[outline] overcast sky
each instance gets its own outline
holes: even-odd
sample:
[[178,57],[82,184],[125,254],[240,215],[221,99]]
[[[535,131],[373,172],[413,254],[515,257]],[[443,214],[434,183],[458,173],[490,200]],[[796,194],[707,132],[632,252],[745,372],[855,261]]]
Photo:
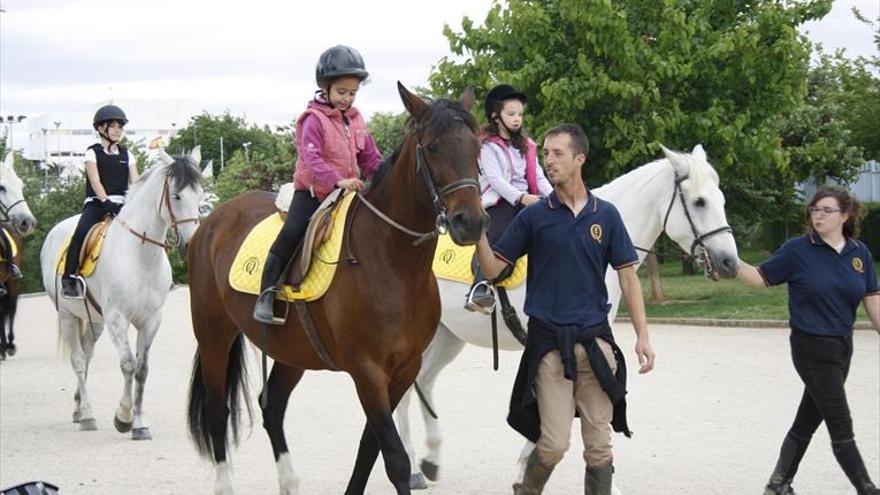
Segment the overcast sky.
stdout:
[[[332,0],[328,1],[212,0],[161,0],[141,1],[107,0],[0,0],[4,13],[0,13],[0,115],[37,114],[47,112],[92,111],[96,102],[113,98],[192,99],[212,114],[226,109],[260,123],[287,123],[296,117],[314,91],[314,64],[323,49],[338,43],[351,45],[363,53],[372,79],[359,95],[357,104],[368,116],[375,111],[403,111],[394,84],[398,79],[408,86],[425,85],[433,64],[450,51],[441,30],[447,22],[458,32],[464,14],[480,24],[493,1],[489,0],[373,1]],[[854,20],[849,8],[856,4],[869,19],[880,17],[880,0],[837,0],[830,16],[807,27],[811,39],[823,42],[829,51],[843,46],[851,56],[875,54],[871,28]]]

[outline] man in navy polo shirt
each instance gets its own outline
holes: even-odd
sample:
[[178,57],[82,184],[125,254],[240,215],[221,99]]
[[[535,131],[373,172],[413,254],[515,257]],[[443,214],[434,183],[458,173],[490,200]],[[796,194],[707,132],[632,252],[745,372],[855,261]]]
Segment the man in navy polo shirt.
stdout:
[[592,195],[582,181],[581,170],[588,157],[588,140],[582,129],[576,124],[564,124],[547,132],[543,145],[544,167],[554,190],[547,198],[525,208],[514,220],[499,241],[492,248],[484,235],[477,247],[480,264],[487,276],[492,280],[524,254],[529,256],[525,312],[529,317],[528,338],[512,393],[508,423],[537,446],[528,459],[523,481],[513,486],[516,494],[540,494],[554,467],[562,458],[569,445],[571,427],[576,409],[581,416],[585,463],[585,494],[590,495],[611,495],[612,468],[611,428],[629,435],[625,414],[625,364],[622,353],[615,343],[608,322],[609,303],[604,279],[609,264],[617,271],[623,295],[637,335],[636,351],[642,374],[653,369],[655,356],[648,335],[641,289],[635,270],[638,258],[616,207]]

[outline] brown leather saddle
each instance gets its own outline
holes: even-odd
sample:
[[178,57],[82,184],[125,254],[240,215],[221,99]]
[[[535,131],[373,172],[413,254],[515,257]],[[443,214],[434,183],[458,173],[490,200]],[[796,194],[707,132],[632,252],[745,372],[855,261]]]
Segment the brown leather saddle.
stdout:
[[[322,244],[328,240],[332,231],[333,221],[333,212],[339,207],[342,189],[336,189],[324,200],[312,216],[302,241],[297,248],[281,278],[284,285],[289,285],[298,289],[307,275],[309,268],[318,249]],[[286,219],[286,211],[280,211],[281,217]]]

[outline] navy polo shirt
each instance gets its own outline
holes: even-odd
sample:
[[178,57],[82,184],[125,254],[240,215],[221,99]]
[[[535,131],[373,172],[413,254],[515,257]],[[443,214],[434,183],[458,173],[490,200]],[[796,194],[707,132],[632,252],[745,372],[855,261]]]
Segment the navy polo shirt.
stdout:
[[520,212],[493,247],[496,256],[510,263],[527,254],[528,262],[526,295],[524,311],[529,316],[557,325],[593,326],[606,322],[610,307],[604,278],[609,264],[618,269],[637,263],[638,257],[618,211],[613,205],[589,193],[587,204],[576,217],[570,209],[559,201],[554,191],[545,199],[529,206]]
[[788,283],[790,326],[811,334],[827,336],[851,336],[858,305],[865,296],[880,292],[872,256],[866,245],[860,241],[848,239],[841,253],[826,244],[818,234],[811,233],[787,241],[758,268],[767,286]]

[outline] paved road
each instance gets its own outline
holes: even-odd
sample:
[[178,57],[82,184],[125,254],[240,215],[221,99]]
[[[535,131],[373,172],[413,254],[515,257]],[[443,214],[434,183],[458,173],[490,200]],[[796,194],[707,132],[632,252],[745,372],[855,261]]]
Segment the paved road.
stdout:
[[[211,464],[198,457],[187,436],[185,421],[186,396],[195,344],[190,328],[188,290],[180,288],[171,293],[153,350],[145,407],[155,440],[135,443],[112,429],[112,414],[121,393],[121,377],[114,348],[106,335],[98,344],[90,375],[90,390],[100,430],[80,433],[70,421],[75,380],[67,362],[56,352],[56,327],[53,308],[46,297],[22,298],[17,322],[19,354],[0,365],[0,488],[29,479],[45,479],[61,486],[64,494],[211,494],[214,473]],[[787,332],[775,329],[677,327],[653,326],[653,343],[659,356],[655,373],[630,378],[629,413],[635,438],[616,437],[617,483],[625,495],[707,494],[758,494],[774,463],[778,446],[794,414],[801,389],[788,357]],[[445,435],[441,480],[424,494],[507,494],[522,441],[503,421],[518,354],[502,353],[501,372],[491,372],[491,352],[469,346],[440,380],[436,393]],[[286,424],[303,493],[324,495],[344,492],[364,419],[347,374],[308,373],[292,397]],[[874,480],[880,478],[880,342],[875,332],[858,331],[848,391],[854,415],[856,436]],[[268,440],[258,422],[232,455],[237,493],[277,493],[275,469]],[[854,493],[832,456],[826,431],[821,429],[806,456],[795,485],[801,495],[840,495]],[[547,494],[582,494],[582,469],[579,440],[573,436],[573,446],[547,486]],[[381,468],[375,470],[367,493],[384,494],[392,492]],[[632,330],[623,323],[614,328],[632,363]],[[258,356],[251,355],[253,395],[259,389]],[[420,420],[414,419],[417,438],[421,438]]]

